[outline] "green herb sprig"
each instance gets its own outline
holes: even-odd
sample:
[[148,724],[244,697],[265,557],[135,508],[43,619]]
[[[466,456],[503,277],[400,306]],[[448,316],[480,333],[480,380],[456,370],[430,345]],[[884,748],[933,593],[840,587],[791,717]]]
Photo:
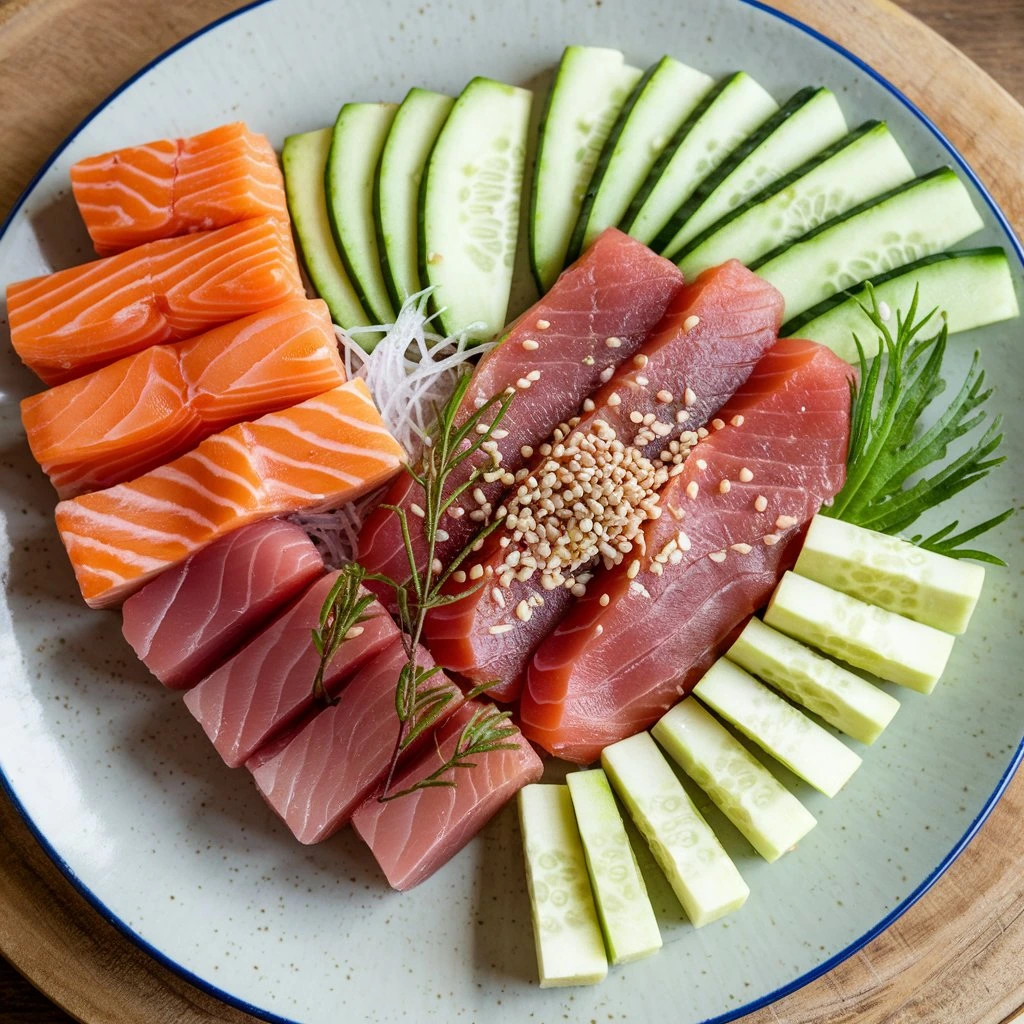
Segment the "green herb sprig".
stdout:
[[374,600],[373,595],[361,592],[361,584],[366,575],[364,570],[354,562],[344,566],[322,605],[317,628],[312,629],[312,642],[320,658],[312,688],[314,700],[329,706],[336,705],[338,698],[329,696],[324,685],[325,672],[343,642],[356,636],[363,631],[360,625],[372,617],[364,614]]

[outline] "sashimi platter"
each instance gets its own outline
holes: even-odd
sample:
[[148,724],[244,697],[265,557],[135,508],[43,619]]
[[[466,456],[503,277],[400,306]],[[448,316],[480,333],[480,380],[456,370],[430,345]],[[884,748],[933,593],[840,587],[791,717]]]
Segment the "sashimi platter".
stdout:
[[0,764],[5,784],[48,849],[94,903],[165,962],[248,1011],[273,1020],[725,1020],[766,1002],[853,951],[925,889],[979,826],[1020,757],[1019,494],[1022,251],[956,152],[888,85],[804,29],[747,3],[653,4],[639,26],[627,3],[507,12],[491,40],[459,11],[460,60],[402,59],[429,28],[419,12],[392,4],[348,27],[342,62],[313,28],[320,4],[276,1],[245,10],[156,64],[73,137],[14,214],[0,243],[0,283],[6,288],[4,583]]

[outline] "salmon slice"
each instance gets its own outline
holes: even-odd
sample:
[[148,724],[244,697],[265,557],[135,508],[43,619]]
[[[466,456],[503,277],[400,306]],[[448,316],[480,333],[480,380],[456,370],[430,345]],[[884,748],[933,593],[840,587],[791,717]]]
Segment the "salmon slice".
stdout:
[[[366,666],[342,690],[337,704],[320,712],[273,757],[254,765],[252,774],[260,793],[302,844],[312,844],[326,839],[347,823],[358,806],[383,778],[389,767],[400,725],[395,705],[396,686],[407,657],[402,644],[398,640]],[[431,725],[438,725],[462,704],[462,692],[440,672],[429,681],[431,686],[446,686],[452,696]],[[430,736],[429,728],[407,749],[405,757],[414,756]],[[428,668],[434,665],[427,652],[420,648],[418,666]]]
[[[614,228],[604,232],[581,258],[560,276],[548,294],[516,321],[499,344],[478,364],[457,420],[463,424],[481,404],[521,381],[530,389],[513,402],[500,427],[507,434],[496,441],[503,471],[513,473],[526,463],[523,446],[537,447],[622,362],[633,355],[660,319],[683,282],[676,266]],[[382,508],[366,519],[359,541],[359,561],[368,569],[402,581],[410,574],[396,514]],[[480,487],[483,506],[470,501],[468,513],[444,524],[450,539],[439,543],[435,554],[447,565],[479,528],[487,511],[508,485],[497,479]],[[395,482],[384,501],[406,509],[423,500],[421,489],[405,474]],[[467,480],[472,468],[468,461],[449,478],[448,493]],[[426,546],[421,531],[413,531],[413,545],[421,568],[426,564]]]
[[193,447],[199,440],[226,426],[275,411],[323,393],[343,383],[345,376],[327,306],[319,300],[296,299],[215,329],[178,345],[152,347],[22,401],[21,414],[30,448],[62,498],[108,487],[159,466]]
[[[275,736],[297,721],[315,705],[312,687],[320,660],[310,634],[318,624],[321,609],[339,573],[331,572],[310,586],[301,598],[228,661],[186,693],[183,700],[229,767],[239,767]],[[398,640],[399,631],[383,607],[375,602],[365,613],[369,618],[357,628],[363,630],[341,644],[324,675],[326,693],[334,696],[360,668]]]
[[645,552],[595,576],[584,595],[537,649],[529,665],[520,710],[522,732],[554,755],[580,763],[593,762],[605,746],[645,729],[685,694],[726,646],[731,633],[767,601],[782,574],[796,558],[805,524],[843,485],[849,426],[851,368],[827,349],[810,342],[784,338],[774,346],[720,414],[723,426],[703,438],[661,495],[662,516],[647,522]]
[[56,521],[84,598],[93,608],[117,604],[150,579],[243,525],[292,512],[336,507],[384,484],[404,462],[404,452],[385,427],[364,382],[356,378],[317,398],[248,423],[237,424],[202,441],[193,451],[134,480],[57,504]]
[[[369,847],[392,888],[403,892],[424,881],[455,856],[522,787],[540,779],[544,765],[520,732],[504,741],[515,746],[472,757],[472,767],[461,768],[442,777],[455,782],[457,786],[425,788],[382,804],[376,792],[364,801],[351,818],[355,831]],[[396,778],[392,788],[395,793],[429,776],[454,754],[463,730],[475,713],[484,711],[485,705],[469,700],[437,731],[431,749]]]
[[154,344],[188,338],[213,327],[277,305],[288,299],[305,297],[288,225],[266,216],[207,232],[147,243],[132,250],[69,269],[12,284],[6,289],[12,344],[22,361],[47,384],[59,384]]
[[[666,473],[671,461],[660,457],[673,441],[696,439],[694,431],[708,421],[750,375],[758,361],[776,341],[784,304],[782,294],[734,260],[703,272],[674,298],[659,326],[640,349],[637,358],[625,364],[594,395],[568,439],[589,434],[602,422]],[[479,683],[496,680],[488,695],[503,702],[517,699],[529,657],[574,600],[570,589],[598,565],[598,557],[582,563],[561,585],[553,586],[538,571],[524,580],[515,575],[533,550],[521,530],[506,526],[492,534],[480,555],[467,560],[467,571],[476,566],[496,583],[429,613],[426,631],[427,644],[440,664]],[[537,479],[549,470],[549,455],[532,462],[532,475]],[[657,431],[630,418],[653,416]],[[588,516],[584,493],[576,518]],[[453,582],[452,591],[466,588]]]
[[282,175],[273,148],[265,136],[251,132],[243,122],[234,122],[186,139],[166,139],[121,149],[82,160],[72,166],[70,176],[74,197],[97,252],[104,256],[159,239],[227,226],[249,218],[272,216],[288,222]]
[[323,560],[305,533],[297,525],[281,520],[270,520],[245,527],[215,542],[176,567],[160,575],[127,600],[123,607],[123,635],[152,674],[170,689],[186,689],[196,684],[236,651],[240,644],[264,626],[271,618],[324,572]]

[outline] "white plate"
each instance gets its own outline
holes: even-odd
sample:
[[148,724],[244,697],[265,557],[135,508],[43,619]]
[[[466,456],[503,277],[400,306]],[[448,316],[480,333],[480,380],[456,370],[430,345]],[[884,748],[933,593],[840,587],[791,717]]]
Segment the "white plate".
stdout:
[[[821,822],[795,853],[768,867],[715,815],[711,815],[754,892],[743,912],[696,932],[664,893],[666,947],[657,957],[613,971],[604,985],[574,991],[538,990],[517,828],[510,808],[440,874],[406,896],[391,892],[350,830],[312,850],[297,845],[260,801],[246,772],[226,770],[176,696],[152,682],[120,637],[118,616],[84,608],[52,523],[53,494],[24,447],[16,400],[40,387],[5,345],[0,361],[0,555],[3,585],[0,618],[0,767],[6,786],[53,857],[87,896],[157,957],[229,1001],[269,1018],[302,1021],[454,1021],[672,1020],[677,1024],[729,1019],[781,995],[838,962],[887,925],[934,881],[979,826],[1020,758],[1024,647],[1019,627],[1020,527],[1012,519],[988,540],[1012,565],[991,571],[976,619],[931,698],[900,690],[903,708],[844,793],[831,802],[793,783]],[[0,284],[88,259],[90,250],[68,194],[67,169],[79,157],[157,136],[186,135],[238,117],[274,138],[328,124],[343,100],[398,99],[413,83],[453,91],[476,73],[524,83],[554,64],[566,42],[615,45],[641,66],[668,52],[717,76],[744,67],[781,99],[810,82],[833,86],[851,122],[886,117],[919,171],[959,160],[939,135],[898,93],[847,54],[778,15],[739,0],[523,0],[485,15],[470,1],[381,0],[344,7],[333,0],[274,0],[233,15],[163,57],[102,106],[55,155],[14,213],[0,242]],[[1007,419],[1010,465],[1024,455],[1024,358],[1019,321],[953,342],[959,371],[977,340]],[[1018,502],[1013,469],[969,493],[971,521]],[[989,199],[971,185],[988,227],[970,243],[1016,245]]]

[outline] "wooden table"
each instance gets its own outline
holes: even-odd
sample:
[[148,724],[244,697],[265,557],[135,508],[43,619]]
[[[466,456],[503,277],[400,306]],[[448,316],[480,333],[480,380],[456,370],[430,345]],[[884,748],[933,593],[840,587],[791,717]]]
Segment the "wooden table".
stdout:
[[[745,1019],[744,1024],[1010,1024],[1024,1010],[1024,866],[1019,826],[1024,812],[1024,772],[1014,782],[979,835],[939,883],[894,926],[834,971],[767,1010]],[[130,0],[0,0],[0,212],[2,216],[52,148],[91,108],[131,72],[182,36],[239,5],[238,0]],[[37,983],[89,1024],[155,1024],[253,1020],[216,1002],[150,961],[93,911],[45,857],[7,801],[0,796],[0,946]],[[953,137],[995,192],[1020,234],[1024,236],[1024,115],[1001,89],[963,63],[940,39],[884,0],[775,0],[781,6],[847,44],[898,83]],[[1024,104],[1024,0],[902,0],[902,5],[978,63]],[[0,958],[0,1024],[67,1024],[70,1019]],[[1000,141],[993,146],[990,126],[996,126]],[[59,21],[60,31],[43,31]]]

